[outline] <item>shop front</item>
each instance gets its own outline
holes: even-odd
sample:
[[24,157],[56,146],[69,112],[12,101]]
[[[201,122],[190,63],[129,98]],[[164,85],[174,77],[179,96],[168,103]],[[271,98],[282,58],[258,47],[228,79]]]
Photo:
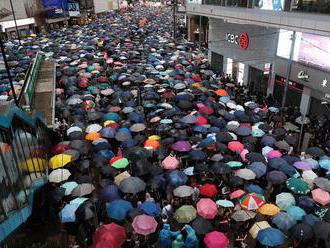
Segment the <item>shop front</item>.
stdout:
[[[214,18],[210,18],[209,25],[210,23],[209,42],[209,60],[210,58],[212,68],[222,68],[222,73],[230,75],[237,80],[240,84],[248,86],[252,92],[266,94],[271,73],[269,69],[275,60],[277,44],[278,30],[273,28],[269,28],[253,25],[228,23],[223,20]],[[215,57],[222,57],[222,63],[217,59],[212,59]]]

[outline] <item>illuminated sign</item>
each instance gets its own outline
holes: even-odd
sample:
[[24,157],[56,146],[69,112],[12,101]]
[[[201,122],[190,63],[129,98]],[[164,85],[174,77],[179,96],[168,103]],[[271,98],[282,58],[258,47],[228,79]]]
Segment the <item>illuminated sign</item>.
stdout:
[[244,33],[238,34],[226,33],[225,38],[226,36],[226,41],[232,44],[234,44],[239,45],[241,49],[246,50],[248,48],[249,44],[249,37],[247,33],[245,31]]

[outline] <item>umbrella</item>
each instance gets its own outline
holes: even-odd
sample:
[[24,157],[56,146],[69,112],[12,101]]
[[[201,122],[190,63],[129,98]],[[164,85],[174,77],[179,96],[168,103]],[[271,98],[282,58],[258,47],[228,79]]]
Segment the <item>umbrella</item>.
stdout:
[[315,189],[311,192],[312,194],[313,200],[318,203],[319,203],[324,206],[329,204],[330,202],[330,194],[326,191],[322,190],[324,189],[318,188],[316,189]]
[[189,223],[196,218],[196,210],[193,206],[189,205],[183,205],[175,211],[174,218],[177,222],[182,223]]
[[141,132],[145,130],[146,128],[146,126],[142,123],[136,123],[134,124],[130,127],[130,131],[135,132]]
[[120,199],[120,198],[117,185],[113,184],[109,184],[111,185],[107,185],[104,187],[103,188],[100,193],[100,199],[105,202],[110,202],[114,200]]
[[254,210],[258,209],[265,203],[265,199],[263,195],[255,193],[248,193],[240,198],[240,204],[243,209],[250,210]]
[[229,247],[229,240],[224,233],[216,231],[212,231],[212,232],[207,233],[204,238],[204,243],[206,247],[207,248],[225,248]]
[[245,186],[245,190],[249,193],[254,193],[252,192],[256,193],[263,194],[265,193],[264,189],[259,186],[260,185],[254,184],[250,184]]
[[114,181],[116,185],[120,185],[121,182],[125,179],[131,177],[131,175],[126,171],[125,171],[121,173],[116,176],[115,175]]
[[314,234],[313,235],[313,230],[311,226],[307,224],[303,223],[299,223],[290,229],[290,233],[293,239],[294,239],[300,242],[306,241],[312,239]]
[[247,168],[251,170],[255,173],[256,177],[259,178],[263,176],[266,172],[267,171],[267,167],[264,163],[260,162],[254,162],[250,164]]
[[203,235],[213,230],[212,222],[203,218],[199,216],[194,220],[193,219],[192,226],[194,230],[195,230],[198,235]]
[[60,187],[65,189],[65,195],[70,195],[74,188],[75,188],[79,185],[75,182],[67,182],[63,184]]
[[292,218],[296,221],[302,220],[304,218],[302,217],[306,215],[306,212],[301,208],[297,206],[291,206],[287,208],[286,211],[290,216]]
[[313,167],[310,163],[303,161],[298,161],[294,163],[293,166],[298,169],[303,170],[312,170],[313,168]]
[[115,156],[117,157],[113,157],[110,161],[110,165],[115,168],[118,169],[122,169],[127,167],[129,163],[128,159],[121,156]]
[[288,213],[284,212],[280,212],[274,216],[272,220],[272,224],[273,223],[280,229],[284,231],[286,231],[288,230],[296,224],[296,222]]
[[273,184],[280,184],[286,181],[287,180],[287,176],[282,171],[274,170],[270,172],[268,172],[266,177],[269,182]]
[[71,173],[66,169],[56,169],[51,172],[48,177],[49,182],[58,183],[65,181],[70,177]]
[[207,183],[199,187],[200,194],[204,196],[212,197],[218,193],[218,191],[216,185]]
[[161,164],[164,169],[174,169],[178,168],[179,164],[179,162],[177,158],[172,156],[169,156],[167,157],[163,160]]
[[256,174],[253,170],[245,168],[244,169],[240,169],[235,172],[235,175],[243,179],[248,180],[252,180],[256,178]]
[[75,211],[78,209],[79,205],[77,204],[66,204],[62,210],[61,210],[59,214],[61,223],[75,222],[76,218]]
[[256,239],[258,235],[259,231],[264,229],[269,228],[271,227],[267,221],[262,221],[254,223],[252,227],[249,230],[249,232],[254,239]]
[[144,181],[137,177],[129,177],[122,180],[119,185],[119,189],[123,192],[126,193],[130,193],[134,194],[145,190],[146,184]]
[[94,133],[95,133],[99,132],[102,128],[102,126],[98,124],[92,124],[88,126],[87,127],[85,131],[87,134]]
[[107,213],[107,214],[109,217],[120,221],[125,219],[128,213],[133,207],[131,203],[127,201],[123,200],[119,199],[121,200],[115,200],[110,203],[107,203],[106,207]]
[[55,169],[62,167],[66,165],[72,161],[72,156],[67,154],[60,154],[53,156],[50,160],[50,168]]
[[328,192],[330,192],[330,180],[326,178],[322,177],[319,177],[314,179],[314,184],[320,188]]
[[187,182],[188,178],[183,171],[173,170],[168,176],[168,183],[172,186],[176,187],[182,185],[183,185]]
[[290,177],[286,182],[287,187],[293,192],[297,194],[306,194],[311,191],[307,183],[301,179],[293,177]]
[[244,222],[248,220],[253,219],[256,215],[256,213],[251,211],[242,210],[238,210],[233,213],[231,217],[233,217],[231,218],[238,222]]
[[89,183],[83,183],[78,185],[72,190],[71,195],[73,196],[80,197],[82,196],[91,194],[95,189],[94,185],[93,185]]
[[261,230],[258,232],[257,239],[262,245],[273,247],[281,245],[285,242],[285,235],[279,230],[278,229],[269,227]]
[[234,152],[236,152],[241,153],[244,149],[244,145],[238,141],[230,141],[228,144],[228,149]]
[[294,196],[290,193],[285,192],[278,194],[276,197],[276,205],[282,210],[284,210],[291,206],[294,206],[296,203]]
[[126,232],[125,228],[117,224],[113,223],[105,225],[103,225],[99,228],[96,231],[93,236],[93,243],[92,248],[120,248],[125,241],[126,239]]
[[192,148],[189,142],[185,141],[178,141],[172,145],[171,148],[176,151],[183,152],[189,152]]
[[194,193],[194,189],[191,187],[186,185],[182,185],[178,187],[173,190],[173,191],[174,196],[181,197],[179,198],[189,197]]
[[139,215],[135,217],[133,221],[132,226],[134,230],[137,234],[140,234],[145,236],[155,232],[158,224],[154,217],[153,217],[146,215],[142,214],[144,215]]
[[231,201],[225,199],[223,200],[218,200],[217,199],[216,204],[222,207],[228,208],[229,207],[234,207],[234,203]]
[[319,157],[325,155],[325,152],[323,151],[324,150],[318,147],[310,147],[308,148],[307,148],[305,152],[307,152],[305,153],[311,155],[315,157]]
[[246,193],[244,190],[239,189],[235,191],[230,194],[230,199],[240,198],[242,196]]
[[330,235],[330,223],[328,222],[322,221],[318,221],[320,222],[316,222],[313,226],[314,233],[316,237],[321,239],[327,242],[329,241]]
[[258,209],[258,212],[264,215],[271,216],[273,216],[280,212],[280,208],[273,204],[267,203],[263,205]]
[[144,213],[151,216],[157,216],[159,215],[161,210],[160,209],[159,205],[153,202],[149,201],[146,201],[137,207],[142,210],[143,210]]
[[216,216],[217,212],[217,205],[211,199],[205,198],[203,198],[199,200],[197,204],[197,211],[199,215],[206,219],[212,219]]

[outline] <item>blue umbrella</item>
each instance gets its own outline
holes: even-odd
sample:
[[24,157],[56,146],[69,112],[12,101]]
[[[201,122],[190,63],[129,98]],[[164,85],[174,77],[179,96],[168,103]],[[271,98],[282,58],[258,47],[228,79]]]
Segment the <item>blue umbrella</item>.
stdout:
[[273,228],[267,228],[259,231],[257,237],[258,241],[263,245],[273,247],[281,245],[285,242],[285,236],[279,229]]
[[111,120],[117,122],[120,120],[120,116],[116,113],[110,112],[111,113],[104,114],[102,118],[103,120],[104,121]]
[[321,221],[321,219],[315,215],[313,214],[308,214],[304,216],[303,219],[303,223],[307,224],[311,226],[312,226],[317,222]]
[[295,206],[291,206],[287,208],[286,211],[292,218],[293,219],[296,221],[302,220],[304,218],[302,217],[306,215],[306,213],[302,208]]
[[207,155],[206,153],[200,150],[192,150],[189,152],[189,156],[191,160],[199,161],[202,160],[206,159]]
[[76,219],[75,212],[78,209],[79,205],[80,204],[66,204],[62,210],[61,210],[59,214],[61,222],[62,223],[75,222]]
[[251,129],[245,126],[238,126],[240,127],[236,128],[234,132],[238,135],[241,136],[249,136],[251,133]]
[[107,159],[110,159],[114,157],[115,155],[112,151],[108,150],[101,150],[97,152],[97,154]]
[[330,159],[322,159],[320,160],[319,161],[319,165],[320,167],[329,171],[330,171]]
[[256,192],[254,193],[264,194],[264,190],[258,185],[254,184],[249,184],[251,185],[247,185],[245,188],[245,190],[250,193]]
[[73,181],[71,182],[67,182],[61,185],[60,187],[65,189],[65,195],[70,195],[73,189],[78,186],[78,183],[77,183]]
[[309,212],[313,210],[315,206],[315,203],[313,199],[307,196],[301,196],[298,198],[297,205],[298,206],[303,209],[307,212]]
[[172,186],[177,187],[186,183],[188,179],[185,173],[181,171],[175,170],[168,175],[168,183]]
[[117,185],[113,184],[111,184],[106,186],[101,190],[100,195],[100,199],[105,202],[109,202],[120,199],[120,195],[119,194]]
[[286,166],[291,166],[282,158],[272,158],[268,160],[268,163],[272,168],[277,169],[279,170],[283,165],[283,167]]
[[157,216],[159,215],[161,210],[160,209],[159,205],[153,202],[149,201],[146,201],[137,207],[142,210],[143,210],[145,214],[152,216]]
[[283,164],[277,169],[279,170],[290,176],[290,177],[296,175],[297,173],[296,169],[292,166],[286,163],[284,164]]
[[101,137],[108,138],[114,138],[116,134],[116,130],[110,127],[107,127],[103,128],[99,133],[103,136]]
[[264,135],[266,136],[263,136],[261,140],[261,144],[264,146],[272,146],[276,143],[276,139],[273,137],[268,135]]
[[207,133],[208,129],[209,128],[200,125],[198,126],[194,126],[193,129],[194,132],[205,133]]
[[221,96],[219,100],[224,103],[228,103],[230,100],[230,98],[226,96],[223,96],[222,98]]
[[123,200],[115,200],[106,205],[107,213],[107,214],[109,217],[120,221],[124,219],[130,210],[134,208],[133,207],[131,203],[127,201]]
[[263,176],[267,171],[267,167],[264,163],[260,162],[254,162],[250,164],[247,168],[251,170],[256,173],[257,178],[259,178]]
[[288,213],[284,212],[280,212],[274,216],[272,220],[272,224],[273,223],[279,228],[282,230],[286,231],[288,230],[296,224],[296,222]]

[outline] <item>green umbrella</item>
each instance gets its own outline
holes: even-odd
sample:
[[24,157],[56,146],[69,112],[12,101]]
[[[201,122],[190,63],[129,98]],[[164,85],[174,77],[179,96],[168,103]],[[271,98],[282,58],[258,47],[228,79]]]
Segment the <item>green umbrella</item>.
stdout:
[[119,156],[112,158],[110,161],[111,166],[117,169],[121,169],[126,168],[129,163],[130,162],[126,159],[128,158],[124,158],[120,156]]
[[95,68],[94,66],[88,66],[87,69],[88,72],[90,72],[96,69]]
[[242,163],[238,161],[231,161],[226,163],[229,167],[234,168],[243,166],[242,165]]
[[297,194],[306,194],[310,192],[310,189],[307,183],[301,179],[292,177],[293,178],[289,178],[286,182],[287,187],[293,192]]
[[109,87],[110,87],[110,85],[106,83],[102,83],[99,85],[100,89],[105,89]]
[[283,127],[285,127],[283,128],[289,131],[295,131],[299,129],[297,126],[289,122],[286,122]]
[[189,223],[196,218],[196,214],[197,212],[195,208],[191,205],[184,205],[177,209],[174,215],[174,219],[175,218],[177,222],[182,223]]
[[87,89],[88,90],[90,91],[97,90],[97,87],[93,86],[88,86]]
[[129,150],[127,157],[130,161],[134,162],[145,159],[148,157],[149,157],[150,153],[147,149],[140,147],[133,147],[133,148]]

